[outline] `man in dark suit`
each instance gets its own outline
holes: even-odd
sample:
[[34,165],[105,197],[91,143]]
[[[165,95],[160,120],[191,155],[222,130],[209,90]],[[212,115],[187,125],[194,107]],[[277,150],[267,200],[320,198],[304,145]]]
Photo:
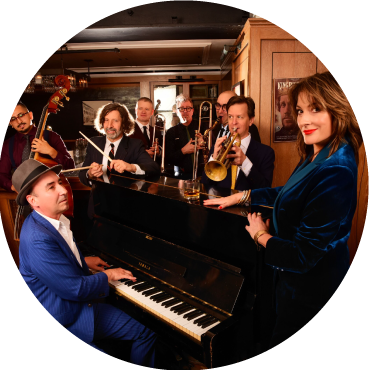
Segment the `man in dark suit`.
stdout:
[[[219,182],[213,181],[208,178],[204,171],[202,177],[202,182],[208,186],[217,186],[240,190],[254,189],[266,187],[271,187],[273,176],[274,163],[275,155],[273,149],[268,146],[256,142],[251,136],[249,132],[249,127],[254,123],[255,109],[255,103],[250,97],[238,96],[234,96],[228,101],[226,109],[228,116],[228,122],[231,132],[240,134],[241,145],[232,147],[233,154],[226,155],[232,162],[225,179]],[[218,139],[211,150],[210,162],[217,156],[222,144],[226,139],[225,136]]]
[[[110,174],[114,174],[128,172],[128,176],[135,175],[155,175],[160,173],[160,167],[150,156],[146,151],[144,145],[141,140],[132,138],[126,136],[133,132],[134,121],[126,106],[118,103],[110,103],[103,108],[95,125],[97,130],[101,132],[105,132],[106,136],[93,137],[91,140],[108,156],[113,158],[109,165],[107,157],[102,155],[98,150],[89,143],[87,148],[85,160],[82,167],[91,166],[90,170],[84,170],[80,171],[79,176],[81,182],[88,186],[92,186],[91,178],[102,178],[105,182],[109,182]],[[88,207],[88,212],[89,219],[93,219],[94,209],[93,197],[91,192]],[[86,220],[85,228],[87,229],[91,226],[90,221]]]
[[[218,123],[212,131],[212,145],[214,145],[217,139],[220,137],[229,135],[228,119],[228,115],[226,109],[227,104],[231,97],[237,96],[234,91],[228,90],[230,91],[225,91],[220,94],[215,105],[216,110],[216,114],[219,121]],[[249,128],[249,132],[254,140],[260,143],[261,142],[258,130],[256,126],[253,123]]]
[[[180,172],[179,176],[184,179],[190,179],[193,175],[193,170],[195,147],[195,130],[198,130],[200,124],[193,120],[193,116],[194,110],[192,101],[189,96],[181,94],[176,97],[177,114],[181,122],[176,126],[172,127],[167,131],[165,139],[165,162],[170,165],[178,167]],[[198,174],[201,174],[204,166],[201,153],[198,157]],[[200,134],[197,148],[199,151],[203,146],[201,136]],[[201,132],[204,133],[205,128],[201,127]]]
[[[106,338],[112,339],[133,341],[130,362],[140,365],[154,367],[155,345],[156,335],[147,328],[117,308],[103,303],[94,303],[93,300],[103,298],[109,295],[109,282],[124,279],[137,280],[130,271],[119,268],[104,270],[110,266],[98,257],[83,257],[74,240],[69,221],[63,214],[69,207],[67,193],[58,176],[63,166],[59,165],[49,168],[36,160],[28,159],[19,166],[11,179],[18,194],[16,200],[17,204],[23,206],[29,203],[34,210],[24,222],[21,233],[19,253],[20,261],[20,272],[32,292],[47,311],[62,325],[81,340],[96,348],[96,342]],[[92,275],[89,268],[100,272]]]
[[86,185],[91,185],[89,179],[95,177],[102,177],[107,182],[110,173],[122,173],[125,171],[137,175],[150,175],[159,174],[160,170],[159,166],[150,156],[146,151],[144,146],[141,140],[131,138],[126,136],[133,132],[134,121],[126,106],[118,103],[110,103],[105,106],[101,112],[95,128],[101,132],[105,132],[106,136],[94,137],[91,140],[108,156],[114,159],[109,164],[107,158],[98,151],[92,145],[88,144],[85,160],[83,166],[91,166],[90,170],[82,170],[79,174],[80,181]]
[[[157,127],[154,134],[154,128],[150,124],[150,119],[154,113],[154,108],[153,103],[150,98],[142,97],[137,102],[135,109],[136,118],[134,132],[130,136],[130,138],[134,138],[142,140],[147,152],[151,158],[154,158],[154,153],[156,150],[156,161],[159,162],[161,161],[160,154],[161,153],[159,145],[162,145],[161,140],[162,136],[160,131]],[[158,140],[158,145],[156,149],[153,144],[153,134]]]

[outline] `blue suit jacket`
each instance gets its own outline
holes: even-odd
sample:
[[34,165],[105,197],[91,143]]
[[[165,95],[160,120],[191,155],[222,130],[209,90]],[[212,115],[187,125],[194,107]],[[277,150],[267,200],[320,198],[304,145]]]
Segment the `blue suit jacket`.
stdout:
[[329,158],[325,158],[317,165],[313,163],[296,169],[292,176],[300,171],[304,176],[295,176],[294,181],[289,181],[278,202],[274,202],[283,188],[261,189],[252,191],[251,198],[253,205],[261,205],[274,206],[274,212],[276,216],[277,234],[267,242],[264,261],[275,269],[277,281],[276,289],[277,317],[277,326],[280,322],[286,326],[295,319],[304,325],[316,313],[325,305],[342,281],[349,267],[349,252],[347,244],[357,201],[357,168],[353,150],[349,144],[343,146]]
[[20,239],[20,271],[28,286],[43,306],[56,320],[79,338],[87,342],[92,342],[94,334],[94,314],[93,307],[89,304],[93,299],[105,297],[109,294],[108,278],[106,274],[102,273],[91,275],[82,255],[80,254],[82,265],[81,267],[67,243],[54,227],[45,219],[33,211],[27,218],[23,224]]
[[[259,143],[252,138],[246,152],[246,155],[253,164],[251,171],[247,178],[241,169],[236,180],[235,189],[238,190],[242,190],[257,189],[267,187],[271,187],[273,176],[275,154],[273,149],[266,145]],[[202,177],[202,183],[207,186],[214,186],[227,188],[231,189],[231,166],[225,179],[219,182],[210,180],[203,170]],[[214,150],[213,146],[210,151],[210,155],[212,155]]]

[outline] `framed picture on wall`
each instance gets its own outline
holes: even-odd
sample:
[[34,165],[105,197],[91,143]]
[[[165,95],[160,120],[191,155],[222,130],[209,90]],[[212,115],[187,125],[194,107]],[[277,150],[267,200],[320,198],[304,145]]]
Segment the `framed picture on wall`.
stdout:
[[298,126],[296,122],[293,118],[291,114],[291,107],[288,96],[288,91],[289,87],[298,82],[301,78],[281,78],[277,79],[273,79],[273,110],[274,142],[289,142],[297,140],[297,135],[299,130]]
[[243,96],[244,94],[244,80],[243,80],[239,82],[238,82],[232,86],[231,90],[235,92],[238,96]]
[[105,105],[111,103],[113,103],[113,100],[102,100],[100,101],[82,101],[83,119],[83,125],[89,126],[93,126],[94,125],[94,121],[100,108]]

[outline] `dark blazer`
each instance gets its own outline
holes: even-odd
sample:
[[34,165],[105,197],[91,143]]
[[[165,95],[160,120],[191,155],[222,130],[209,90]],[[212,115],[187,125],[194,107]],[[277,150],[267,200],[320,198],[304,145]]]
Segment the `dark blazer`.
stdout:
[[[150,143],[148,143],[146,138],[137,123],[135,121],[135,128],[133,134],[129,136],[131,138],[140,139],[143,143],[146,149],[148,149],[152,146],[153,140],[154,129],[153,127],[149,125],[149,133]],[[162,147],[162,137],[161,132],[157,127],[155,131],[155,136],[158,140],[158,144]],[[156,157],[156,161],[159,165],[161,162],[161,155],[157,155]]]
[[[153,160],[146,151],[144,145],[140,140],[127,137],[124,135],[115,154],[115,158],[119,159],[131,164],[135,164],[139,165],[141,169],[145,171],[145,175],[155,175],[160,173],[160,169],[157,163],[153,161]],[[91,145],[88,143],[85,160],[82,166],[88,166],[94,162],[101,164],[104,156]],[[104,150],[106,142],[106,136],[97,136],[90,139],[102,150]],[[87,170],[82,170],[79,174],[80,181],[86,185],[90,186],[88,179],[86,177]],[[112,171],[113,174],[118,172]]]
[[[235,185],[235,189],[240,190],[259,189],[257,188],[271,187],[273,177],[274,163],[275,157],[274,150],[268,146],[257,142],[252,137],[245,156],[254,164],[247,178],[241,169],[240,169]],[[226,178],[222,181],[218,182],[210,180],[203,170],[202,179],[202,183],[207,186],[214,186],[227,188],[231,189],[231,168],[230,166]],[[212,155],[215,147],[212,147],[210,153]]]
[[[180,167],[182,173],[191,175],[193,171],[193,165],[192,154],[183,154],[181,150],[189,141],[187,134],[186,128],[183,124],[179,124],[176,126],[172,127],[166,132],[165,143],[165,160],[166,164]],[[191,138],[194,139],[195,135],[195,130],[197,130],[199,125],[196,121],[192,120],[188,127],[189,133]],[[201,153],[199,153],[198,169],[198,173],[202,173],[203,167],[204,167],[203,160]],[[205,131],[203,123],[201,129],[202,134]]]
[[322,150],[312,163],[306,162],[296,168],[285,187],[255,190],[251,194],[252,205],[260,205],[273,206],[277,232],[267,243],[265,254],[265,262],[275,270],[277,319],[274,331],[272,344],[276,345],[295,333],[317,314],[330,298],[342,281],[349,267],[349,252],[347,243],[357,202],[357,169],[353,149],[348,145],[344,145],[327,159],[328,151]]
[[109,288],[107,275],[103,273],[91,275],[82,255],[79,250],[82,267],[61,235],[47,220],[34,211],[27,218],[22,227],[20,238],[20,263],[19,270],[30,289],[44,307],[58,322],[79,338],[89,343],[93,342],[94,332],[94,311],[91,305],[92,300],[109,296]]

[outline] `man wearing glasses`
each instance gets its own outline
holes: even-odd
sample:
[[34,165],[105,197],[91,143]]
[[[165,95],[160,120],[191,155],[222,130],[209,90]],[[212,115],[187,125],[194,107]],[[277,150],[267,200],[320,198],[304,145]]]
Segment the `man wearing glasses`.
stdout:
[[[195,130],[198,130],[198,122],[193,121],[194,110],[192,100],[186,95],[181,94],[176,97],[176,109],[180,122],[177,126],[172,127],[167,131],[165,141],[165,160],[167,164],[175,166],[179,168],[178,176],[184,179],[191,179],[193,174],[193,170],[195,147]],[[197,176],[202,173],[204,166],[201,153],[198,156],[198,171]],[[202,149],[203,142],[201,135],[199,135],[197,149]],[[203,134],[206,128],[202,126],[200,130]]]
[[11,181],[11,177],[13,172],[21,163],[29,158],[31,152],[40,153],[46,158],[52,159],[63,166],[63,169],[71,169],[75,167],[74,162],[67,150],[60,136],[54,132],[45,130],[43,138],[39,139],[35,138],[37,128],[32,124],[33,115],[23,103],[19,101],[10,120],[9,125],[16,130],[16,134],[4,142],[0,162],[0,186],[6,190],[11,191],[15,191]]
[[[227,111],[226,110],[226,106],[228,102],[232,97],[236,96],[236,93],[230,90],[231,91],[225,91],[221,93],[218,97],[217,102],[215,105],[217,118],[220,118],[219,122],[212,131],[212,145],[214,145],[217,139],[224,136],[229,134],[228,119]],[[257,142],[261,142],[258,130],[256,126],[252,124],[249,129],[252,138]]]

